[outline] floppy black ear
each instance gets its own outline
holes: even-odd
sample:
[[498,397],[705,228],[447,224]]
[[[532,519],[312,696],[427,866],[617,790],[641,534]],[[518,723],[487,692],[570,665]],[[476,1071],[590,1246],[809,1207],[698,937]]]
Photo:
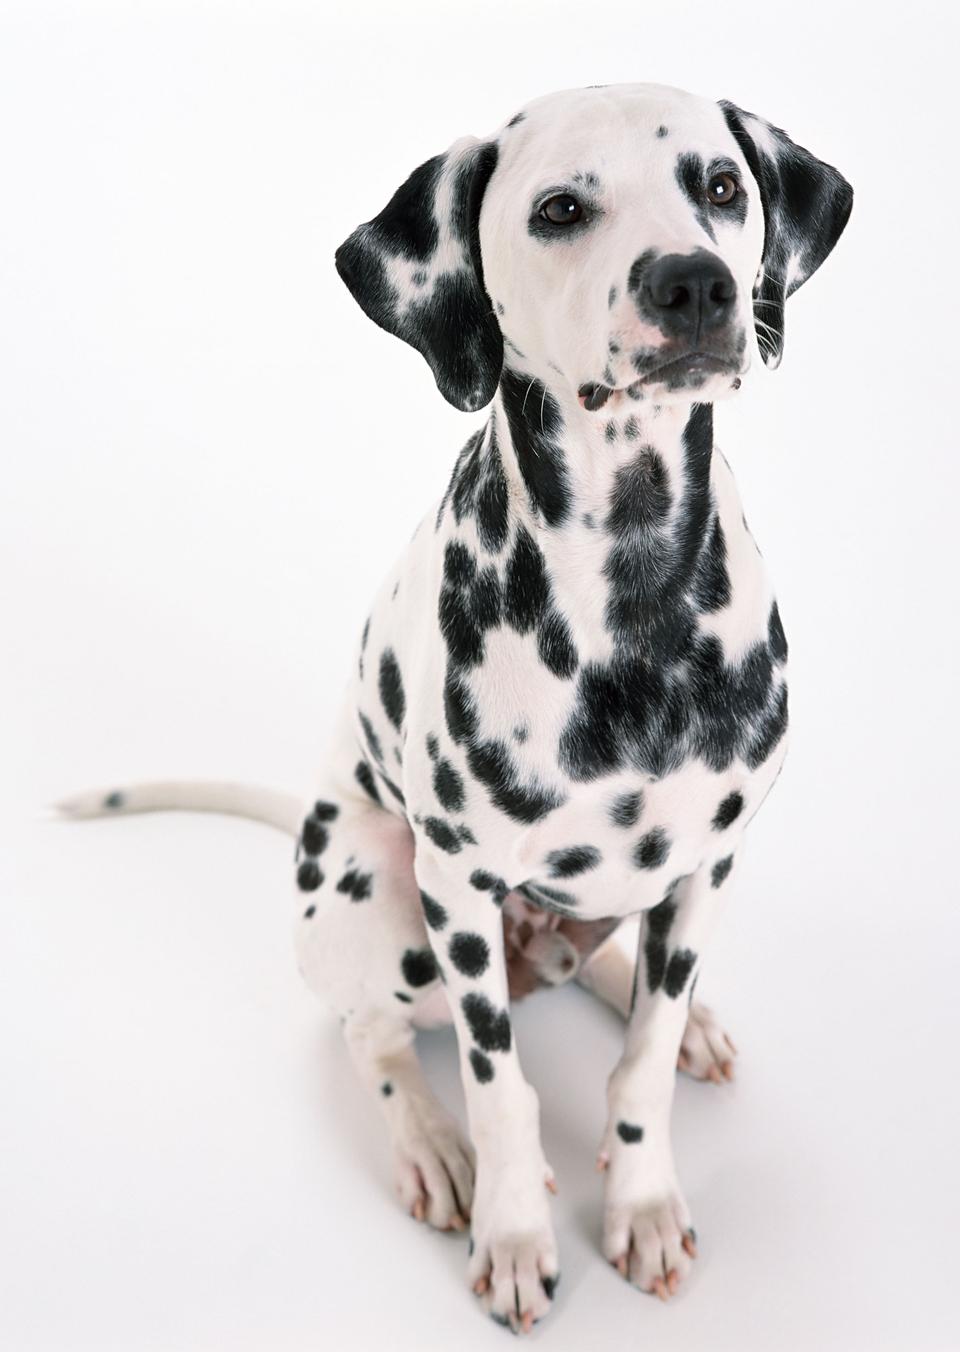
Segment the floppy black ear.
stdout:
[[336,269],[365,313],[377,324],[417,348],[430,365],[440,391],[451,404],[464,411],[478,410],[492,399],[500,377],[504,345],[491,300],[484,289],[478,226],[482,197],[497,161],[497,145],[466,137],[415,170],[376,218],[358,227],[336,252]]
[[852,208],[853,189],[840,173],[791,140],[784,131],[725,100],[719,101],[723,114],[759,187],[765,223],[765,236],[761,268],[754,290],[754,309],[759,349],[767,367],[778,367],[783,351],[785,301],[824,261],[843,232]]

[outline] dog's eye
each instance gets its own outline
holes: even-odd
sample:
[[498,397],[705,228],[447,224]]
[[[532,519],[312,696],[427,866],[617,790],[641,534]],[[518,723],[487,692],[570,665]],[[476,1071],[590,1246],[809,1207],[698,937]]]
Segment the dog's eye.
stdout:
[[727,173],[719,173],[712,178],[707,187],[707,197],[711,204],[719,206],[725,205],[732,201],[738,192],[738,185],[733,176]]
[[583,208],[576,198],[568,194],[559,194],[547,200],[540,208],[540,216],[554,225],[567,225],[579,222],[583,216]]

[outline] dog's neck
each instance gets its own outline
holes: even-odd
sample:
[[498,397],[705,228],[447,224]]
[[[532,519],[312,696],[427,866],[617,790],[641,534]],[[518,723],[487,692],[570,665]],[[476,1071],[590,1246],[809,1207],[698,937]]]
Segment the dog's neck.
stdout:
[[663,485],[675,502],[708,489],[713,447],[712,404],[659,404],[622,395],[599,410],[587,411],[572,389],[557,380],[551,385],[528,372],[507,367],[494,398],[492,418],[496,441],[511,488],[511,507],[537,535],[540,548],[550,550],[552,530],[580,525],[602,530],[624,485],[624,470],[636,461],[640,452],[652,453],[665,478]]
[[711,404],[655,404],[622,396],[600,411],[584,410],[574,391],[544,384],[527,373],[506,368],[496,395],[490,420],[476,448],[477,460],[469,475],[478,483],[489,483],[498,456],[506,479],[511,538],[524,528],[544,558],[556,599],[575,627],[583,656],[605,653],[613,640],[623,652],[640,646],[657,659],[671,662],[682,645],[687,607],[682,603],[703,570],[716,515],[711,486],[713,423]]

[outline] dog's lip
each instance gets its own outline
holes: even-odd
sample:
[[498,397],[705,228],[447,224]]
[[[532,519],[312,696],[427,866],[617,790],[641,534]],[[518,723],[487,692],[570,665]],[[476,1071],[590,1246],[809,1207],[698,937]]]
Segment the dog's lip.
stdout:
[[707,351],[696,350],[668,359],[650,370],[637,375],[636,379],[623,386],[608,386],[600,382],[585,382],[579,387],[578,397],[588,411],[594,411],[603,407],[611,395],[625,392],[643,386],[657,383],[673,374],[683,370],[710,373],[742,374],[738,361],[734,358]]

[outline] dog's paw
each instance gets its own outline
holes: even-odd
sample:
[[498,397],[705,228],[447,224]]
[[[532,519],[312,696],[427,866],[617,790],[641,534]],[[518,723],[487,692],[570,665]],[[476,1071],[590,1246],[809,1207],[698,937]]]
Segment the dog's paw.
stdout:
[[672,1185],[665,1190],[646,1196],[639,1194],[632,1198],[610,1194],[623,1191],[608,1186],[603,1231],[603,1251],[606,1258],[627,1281],[645,1291],[667,1301],[688,1276],[696,1253],[696,1239],[686,1204],[678,1187]]
[[717,1084],[734,1079],[734,1066],[737,1050],[721,1027],[712,1011],[702,1004],[695,1002],[691,1004],[678,1058],[678,1068],[697,1079],[710,1081]]
[[464,1231],[470,1219],[474,1190],[475,1159],[473,1150],[454,1119],[433,1104],[427,1104],[411,1096],[408,1102],[398,1105],[397,1119],[392,1128],[395,1188],[405,1210],[416,1219],[444,1231]]
[[511,1328],[514,1333],[526,1333],[550,1311],[559,1278],[557,1248],[545,1190],[554,1190],[552,1174],[545,1165],[537,1178],[510,1176],[513,1170],[502,1171],[492,1195],[486,1196],[480,1180],[474,1212],[467,1279],[483,1308],[496,1322]]

